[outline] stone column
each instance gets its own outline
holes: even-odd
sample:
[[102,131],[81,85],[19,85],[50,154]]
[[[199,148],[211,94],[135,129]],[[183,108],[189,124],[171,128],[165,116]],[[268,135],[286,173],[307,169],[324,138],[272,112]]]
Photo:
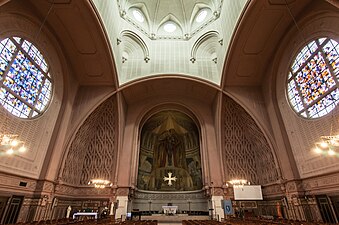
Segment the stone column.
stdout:
[[213,196],[211,197],[213,212],[213,218],[219,220],[217,221],[221,221],[224,217],[224,213],[221,202],[222,202],[223,198],[223,196]]
[[122,218],[124,220],[126,218],[127,212],[128,200],[128,196],[117,196],[118,208],[117,206],[115,218],[118,219],[118,218]]

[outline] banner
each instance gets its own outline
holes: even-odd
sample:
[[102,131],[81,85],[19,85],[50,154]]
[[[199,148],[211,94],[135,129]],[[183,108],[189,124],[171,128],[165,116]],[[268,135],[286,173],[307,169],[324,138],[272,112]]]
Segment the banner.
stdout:
[[232,205],[232,201],[230,200],[225,200],[223,201],[224,205],[224,211],[226,215],[232,215],[233,213]]

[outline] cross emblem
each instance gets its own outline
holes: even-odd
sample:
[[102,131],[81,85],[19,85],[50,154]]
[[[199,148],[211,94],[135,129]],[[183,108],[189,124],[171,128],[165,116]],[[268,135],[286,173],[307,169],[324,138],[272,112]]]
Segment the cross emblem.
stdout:
[[163,180],[166,181],[168,181],[168,186],[172,186],[172,181],[176,181],[177,179],[174,175],[172,178],[172,172],[168,172],[168,177],[164,176]]

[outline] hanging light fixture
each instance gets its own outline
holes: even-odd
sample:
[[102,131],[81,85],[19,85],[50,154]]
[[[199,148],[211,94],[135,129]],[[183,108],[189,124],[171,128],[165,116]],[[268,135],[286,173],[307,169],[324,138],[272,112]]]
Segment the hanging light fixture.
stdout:
[[243,188],[245,184],[246,185],[250,185],[250,182],[246,181],[248,180],[242,179],[232,179],[234,180],[227,181],[226,185],[228,188],[229,184],[234,188]]
[[1,151],[5,152],[6,154],[11,155],[16,152],[18,152],[22,153],[26,151],[26,147],[24,146],[24,142],[19,140],[18,137],[18,135],[12,134],[0,133],[0,146]]
[[103,188],[112,186],[112,185],[111,181],[102,179],[91,179],[88,183],[88,185],[92,185],[96,188],[100,188],[103,189]]
[[25,143],[19,139],[19,135],[14,133],[10,131],[8,131],[9,129],[7,128],[11,127],[8,123],[8,113],[4,110],[3,109],[4,120],[3,118],[2,123],[0,127],[0,153],[2,154],[4,153],[8,155],[11,155],[15,153],[22,153],[26,151]]
[[314,152],[318,154],[323,154],[331,156],[339,156],[339,135],[331,135],[329,136],[321,136],[321,141],[316,143],[315,145]]
[[[331,122],[329,135],[322,136],[320,137],[320,141],[315,143],[315,147],[313,150],[315,153],[320,154],[331,156],[335,156],[339,157],[339,132],[338,128],[339,120],[338,114],[339,110],[333,109],[331,113],[330,122]],[[338,106],[333,106],[336,107]]]

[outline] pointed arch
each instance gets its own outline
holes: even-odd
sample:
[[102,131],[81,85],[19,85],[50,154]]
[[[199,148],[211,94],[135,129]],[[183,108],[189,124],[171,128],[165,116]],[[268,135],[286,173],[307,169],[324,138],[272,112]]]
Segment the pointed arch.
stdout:
[[[129,43],[129,49],[122,49],[122,52],[127,54],[127,56],[133,54],[133,49],[138,49],[142,51],[143,57],[146,62],[148,62],[149,58],[149,49],[145,42],[144,41],[139,35],[132,31],[128,30],[125,30],[121,32],[120,37],[120,41],[122,42],[126,41],[126,43]],[[119,42],[118,42],[119,44],[121,43]]]
[[[217,55],[217,45],[221,43],[218,42],[219,37],[219,33],[216,31],[209,31],[198,38],[193,45],[191,51],[191,60],[193,64],[195,62],[198,56],[197,54],[198,50],[202,49],[202,53],[198,55],[204,56],[205,59],[207,55],[208,56],[211,57],[211,60],[215,59],[212,57]],[[208,47],[204,49],[201,48],[204,47]]]

